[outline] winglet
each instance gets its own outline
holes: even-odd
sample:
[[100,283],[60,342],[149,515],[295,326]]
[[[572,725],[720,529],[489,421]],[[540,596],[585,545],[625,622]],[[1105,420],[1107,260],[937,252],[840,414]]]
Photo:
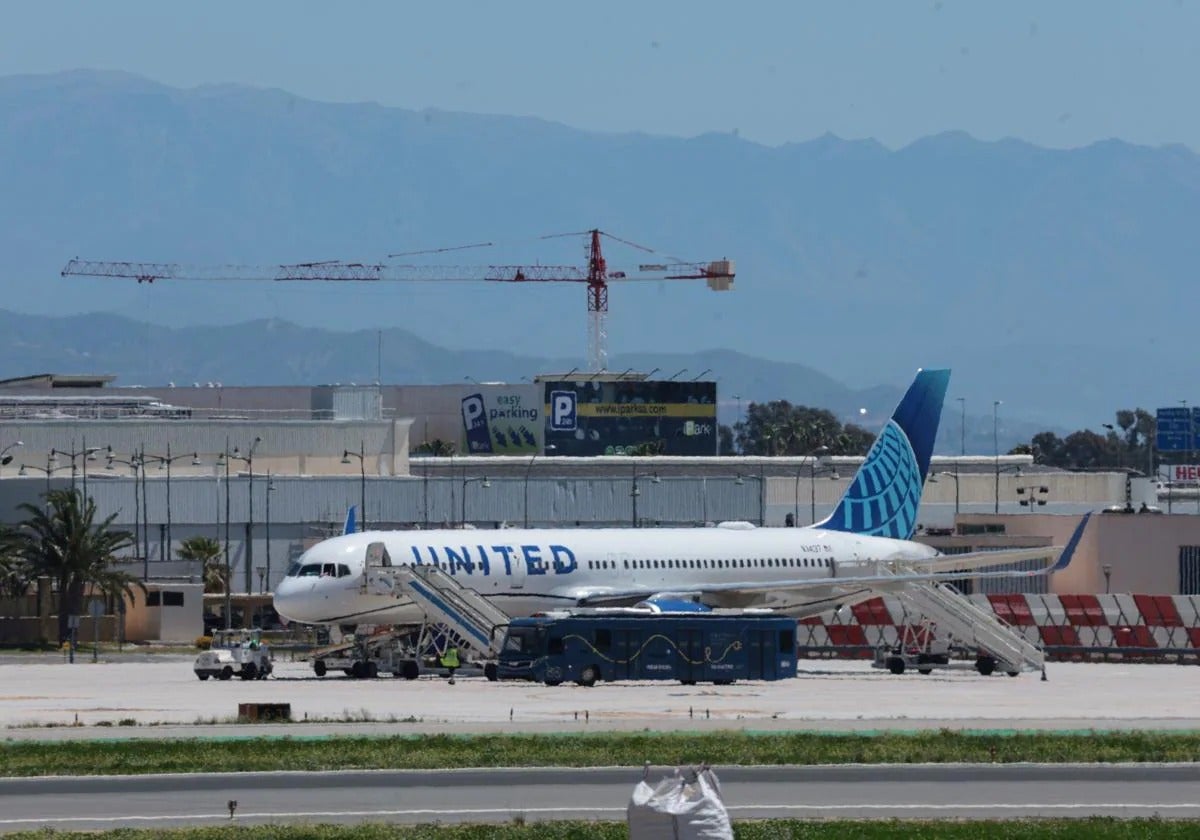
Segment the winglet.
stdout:
[[357,532],[356,511],[356,506],[351,505],[348,509],[343,529],[343,534],[352,534]]
[[1047,570],[1053,572],[1065,570],[1070,563],[1083,535],[1092,513],[1088,512],[1082,518],[1063,551],[1054,565]]

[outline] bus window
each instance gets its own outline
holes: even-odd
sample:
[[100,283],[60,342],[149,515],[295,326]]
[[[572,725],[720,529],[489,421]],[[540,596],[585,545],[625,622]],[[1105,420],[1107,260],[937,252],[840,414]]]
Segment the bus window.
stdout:
[[611,630],[606,628],[597,628],[595,635],[595,646],[598,651],[605,652],[609,651],[612,643],[611,634]]
[[564,642],[562,637],[552,637],[548,640],[547,653],[551,655],[560,655],[564,653]]
[[779,632],[779,652],[793,652],[795,648],[795,640],[794,631],[788,630]]
[[535,627],[528,628],[510,628],[505,639],[503,650],[510,652],[536,654],[538,631]]

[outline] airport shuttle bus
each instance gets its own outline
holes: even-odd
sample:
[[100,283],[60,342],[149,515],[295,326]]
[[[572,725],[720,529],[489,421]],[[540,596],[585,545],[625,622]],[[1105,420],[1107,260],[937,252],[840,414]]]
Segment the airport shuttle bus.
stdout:
[[569,680],[588,687],[601,680],[678,680],[687,686],[701,681],[727,685],[737,680],[778,680],[796,676],[796,619],[769,612],[713,612],[653,613],[642,610],[601,610],[589,611],[557,611],[511,620],[497,662],[499,678],[537,681],[552,686]]

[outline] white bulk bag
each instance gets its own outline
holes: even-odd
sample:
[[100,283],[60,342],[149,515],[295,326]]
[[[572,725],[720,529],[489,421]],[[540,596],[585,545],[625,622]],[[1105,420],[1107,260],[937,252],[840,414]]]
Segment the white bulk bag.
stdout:
[[627,809],[627,822],[630,840],[730,840],[734,837],[727,811],[722,801],[718,779],[711,769],[704,767],[685,773],[678,770],[652,787],[643,779],[636,785]]

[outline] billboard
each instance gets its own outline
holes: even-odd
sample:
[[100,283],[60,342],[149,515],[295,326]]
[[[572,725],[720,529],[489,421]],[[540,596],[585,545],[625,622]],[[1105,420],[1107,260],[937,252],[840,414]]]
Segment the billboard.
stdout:
[[472,455],[516,455],[540,452],[542,448],[543,417],[539,389],[532,385],[474,385],[466,389],[460,401],[461,427],[459,452]]
[[629,381],[543,381],[546,455],[561,456],[627,455],[631,454],[716,455],[718,443],[715,382]]

